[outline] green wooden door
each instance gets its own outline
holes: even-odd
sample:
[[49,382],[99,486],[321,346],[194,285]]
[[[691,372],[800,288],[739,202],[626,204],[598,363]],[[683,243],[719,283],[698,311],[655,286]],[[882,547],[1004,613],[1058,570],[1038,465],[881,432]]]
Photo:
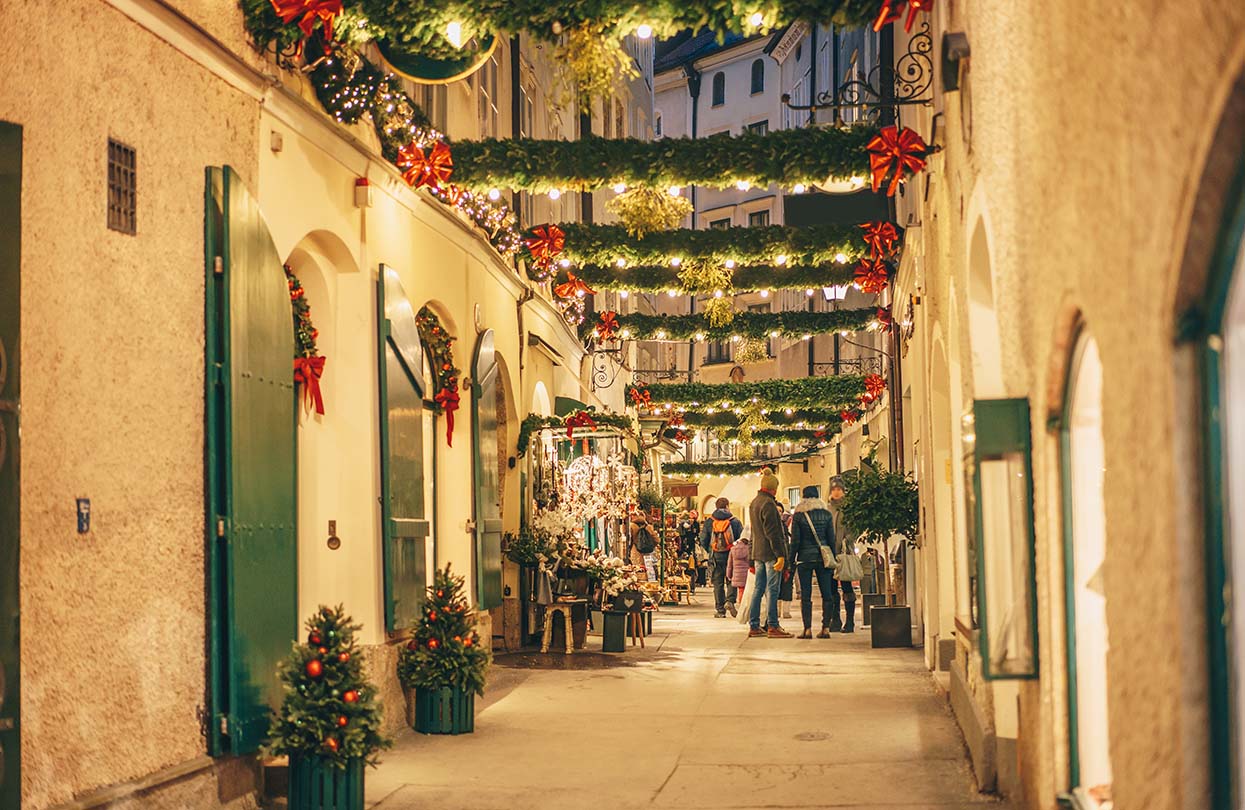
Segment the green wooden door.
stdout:
[[207,423],[209,611],[212,721],[210,732],[212,753],[245,753],[255,751],[266,734],[270,709],[280,704],[281,690],[275,671],[297,633],[296,488],[295,444],[296,402],[292,373],[294,341],[289,294],[282,264],[257,204],[231,168],[208,168],[206,201],[207,327]]
[[434,427],[432,411],[425,406],[427,363],[412,306],[394,269],[381,265],[377,286],[380,408],[382,537],[384,566],[384,602],[386,629],[392,633],[408,625],[420,614],[427,584],[427,544],[431,525],[427,517],[427,475],[431,474],[430,454]]
[[0,122],[0,808],[17,808],[20,804],[20,641],[19,562],[20,540],[19,435],[18,427],[20,392],[20,225],[22,130],[18,126]]
[[472,399],[474,454],[474,484],[475,560],[477,583],[477,607],[486,611],[502,604],[502,567],[501,556],[502,526],[500,500],[497,396],[498,392],[498,367],[496,360],[493,330],[486,330],[479,337],[473,358],[472,377]]

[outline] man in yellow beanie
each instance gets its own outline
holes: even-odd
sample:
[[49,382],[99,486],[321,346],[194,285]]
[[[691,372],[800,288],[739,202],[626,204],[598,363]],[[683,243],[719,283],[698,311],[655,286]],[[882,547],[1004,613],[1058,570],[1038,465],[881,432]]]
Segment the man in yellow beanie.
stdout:
[[[779,625],[779,598],[782,574],[788,556],[786,538],[776,499],[779,483],[777,476],[767,467],[762,474],[760,490],[749,509],[752,538],[751,557],[755,567],[756,583],[751,595],[749,637],[792,638],[793,634],[786,631]],[[766,629],[762,629],[760,623],[760,605],[763,592],[768,596]]]

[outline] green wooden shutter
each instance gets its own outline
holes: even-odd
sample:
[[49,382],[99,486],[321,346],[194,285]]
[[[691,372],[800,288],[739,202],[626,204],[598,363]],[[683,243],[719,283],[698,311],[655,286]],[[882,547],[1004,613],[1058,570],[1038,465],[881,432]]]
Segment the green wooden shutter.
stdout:
[[20,804],[20,617],[19,594],[20,518],[19,438],[20,364],[20,257],[22,129],[18,126],[0,122],[0,807],[17,808]]
[[497,394],[498,377],[493,330],[487,330],[479,336],[473,360],[472,389],[474,464],[475,555],[477,582],[477,604],[480,609],[490,609],[502,605],[502,564],[501,557],[502,525],[500,506]]
[[296,485],[295,433],[298,425],[292,371],[294,342],[289,295],[281,261],[256,203],[232,169],[208,169],[207,261],[208,267],[208,435],[210,608],[213,719],[211,731],[213,753],[256,751],[267,732],[270,709],[280,704],[281,690],[275,671],[297,633]]
[[426,547],[430,529],[425,498],[425,456],[426,446],[432,441],[431,430],[432,421],[424,406],[424,356],[413,309],[393,268],[382,266],[377,286],[379,373],[381,490],[385,628],[392,633],[408,625],[420,614],[427,585]]

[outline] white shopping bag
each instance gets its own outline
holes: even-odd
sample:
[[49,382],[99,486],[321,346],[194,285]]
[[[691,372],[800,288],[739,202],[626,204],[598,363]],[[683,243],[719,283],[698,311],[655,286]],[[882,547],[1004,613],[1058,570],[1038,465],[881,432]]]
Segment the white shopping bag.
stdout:
[[[738,602],[738,622],[745,625],[750,623],[750,605],[753,592],[756,586],[756,573],[750,570],[748,574],[744,590]],[[765,617],[767,608],[768,593],[763,594],[760,606],[760,616]]]

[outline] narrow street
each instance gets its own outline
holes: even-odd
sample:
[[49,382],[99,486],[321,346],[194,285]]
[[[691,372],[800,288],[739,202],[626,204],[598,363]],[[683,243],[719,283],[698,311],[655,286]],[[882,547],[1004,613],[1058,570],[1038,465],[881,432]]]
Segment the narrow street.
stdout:
[[[746,639],[746,627],[730,619],[713,619],[711,602],[702,592],[699,605],[664,609],[657,617],[645,651],[630,648],[609,667],[577,670],[519,670],[495,665],[489,694],[477,712],[475,734],[454,737],[417,735],[407,729],[367,779],[367,805],[382,810],[417,808],[480,810],[532,808],[797,808],[848,807],[915,810],[1004,807],[975,792],[959,731],[918,650],[870,650],[868,631],[821,640]],[[585,661],[600,644],[600,636],[590,636],[586,650],[575,657]],[[783,625],[799,632],[798,604],[795,617]]]

